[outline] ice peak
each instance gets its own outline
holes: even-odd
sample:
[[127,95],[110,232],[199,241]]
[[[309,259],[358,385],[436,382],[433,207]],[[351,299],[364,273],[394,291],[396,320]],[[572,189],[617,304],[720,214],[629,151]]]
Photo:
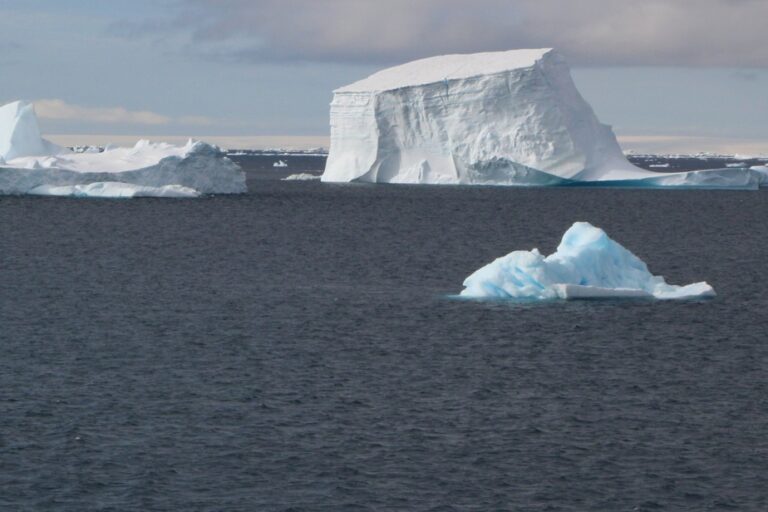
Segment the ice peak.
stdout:
[[47,156],[58,153],[62,150],[49,142],[41,138],[39,126],[32,103],[23,100],[9,103],[0,107],[0,156],[6,161],[25,156]]
[[380,71],[364,79],[336,90],[335,93],[381,91],[451,80],[462,79],[531,67],[547,55],[557,53],[552,48],[542,49],[527,49],[469,54],[452,54],[421,59]]
[[605,244],[610,241],[605,231],[587,222],[576,222],[569,228],[563,236],[560,244],[558,248],[559,252],[571,250],[580,250],[592,246],[598,247]]

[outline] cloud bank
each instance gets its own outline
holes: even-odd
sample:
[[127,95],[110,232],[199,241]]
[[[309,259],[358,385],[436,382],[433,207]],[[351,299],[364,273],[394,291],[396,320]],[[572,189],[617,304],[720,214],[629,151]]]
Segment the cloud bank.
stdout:
[[173,19],[153,19],[141,24],[121,24],[121,33],[130,35],[170,33],[183,34],[190,50],[206,56],[250,62],[289,61],[384,64],[443,53],[485,51],[530,47],[557,47],[575,64],[584,66],[637,65],[768,67],[768,47],[765,43],[768,2],[763,0],[592,0],[354,0],[181,0],[180,9]]
[[87,107],[69,103],[60,99],[42,99],[34,101],[35,111],[40,119],[55,120],[62,120],[103,124],[165,125],[176,122],[184,124],[201,126],[213,124],[213,120],[202,116],[188,116],[177,118],[173,118],[150,111],[134,111],[121,107]]

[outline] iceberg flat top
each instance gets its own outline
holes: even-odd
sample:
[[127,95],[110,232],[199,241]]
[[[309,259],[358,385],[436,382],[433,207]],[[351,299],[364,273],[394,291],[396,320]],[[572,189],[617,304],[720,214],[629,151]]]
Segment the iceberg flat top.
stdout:
[[381,91],[414,86],[449,80],[469,78],[482,75],[494,74],[517,69],[530,67],[553,49],[546,49],[528,49],[470,54],[454,54],[421,59],[380,71],[362,80],[335,90],[336,93]]

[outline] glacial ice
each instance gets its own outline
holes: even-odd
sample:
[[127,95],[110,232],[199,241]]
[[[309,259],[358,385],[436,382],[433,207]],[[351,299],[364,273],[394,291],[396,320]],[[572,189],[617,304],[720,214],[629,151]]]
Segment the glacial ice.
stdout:
[[46,196],[94,198],[122,198],[145,197],[184,198],[193,198],[201,195],[197,190],[179,185],[167,185],[156,187],[144,186],[119,182],[93,182],[95,183],[61,186],[40,185],[28,191],[29,195],[42,195]]
[[62,149],[41,137],[39,126],[33,107],[30,103],[18,101],[0,107],[0,162],[6,162],[20,157],[35,156],[48,156],[60,153]]
[[282,181],[313,181],[320,180],[321,176],[309,173],[299,173],[295,174],[292,174],[282,179]]
[[756,166],[752,166],[750,169],[760,177],[761,181],[761,185],[768,186],[768,165],[760,165]]
[[64,195],[78,197],[134,197],[145,196],[168,197],[194,197],[203,194],[243,193],[247,190],[243,171],[217,147],[201,142],[189,141],[184,147],[141,140],[132,148],[109,146],[102,152],[89,151],[78,153],[57,147],[41,137],[32,105],[25,102],[16,102],[0,107],[0,194]]
[[336,90],[331,105],[331,142],[327,164],[322,179],[326,182],[348,182],[355,181],[393,183],[545,186],[549,185],[572,186],[587,185],[649,187],[721,188],[757,188],[764,179],[750,169],[721,169],[710,171],[663,173],[644,170],[634,166],[626,160],[610,127],[599,122],[590,106],[576,89],[564,58],[551,48],[432,57],[383,70],[365,79]]
[[714,297],[716,293],[706,281],[683,286],[668,285],[663,277],[652,275],[643,261],[621,245],[610,238],[603,230],[585,222],[577,222],[566,231],[556,252],[545,257],[536,249],[529,251],[515,251],[498,259],[476,271],[463,282],[464,288],[460,295],[467,298],[519,299],[534,300],[632,297],[637,298],[680,299]]

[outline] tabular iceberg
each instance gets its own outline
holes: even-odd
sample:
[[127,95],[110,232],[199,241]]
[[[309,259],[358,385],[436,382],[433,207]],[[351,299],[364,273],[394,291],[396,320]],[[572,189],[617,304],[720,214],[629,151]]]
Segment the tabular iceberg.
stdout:
[[706,281],[683,286],[668,285],[663,277],[652,275],[643,261],[631,252],[610,238],[604,231],[585,222],[576,222],[564,235],[556,252],[545,257],[536,249],[529,251],[515,251],[483,267],[468,277],[463,284],[465,288],[460,295],[469,298],[522,299],[532,300],[571,299],[623,297],[670,299],[702,298],[716,296],[713,289]]
[[246,192],[245,175],[238,165],[227,158],[219,148],[202,142],[189,141],[185,146],[178,146],[141,140],[132,148],[107,147],[103,152],[75,153],[57,146],[42,138],[32,105],[25,102],[16,102],[0,107],[0,194],[67,195],[77,197],[132,197],[145,196],[168,197],[193,197],[209,193],[224,194]]
[[327,182],[362,182],[533,186],[601,184],[607,186],[736,188],[757,188],[763,180],[755,171],[730,169],[667,174],[648,171],[635,167],[626,160],[610,127],[599,122],[591,108],[575,88],[565,59],[551,48],[435,57],[416,61],[381,71],[365,79],[336,90],[331,105],[331,142],[327,164],[322,179]]

